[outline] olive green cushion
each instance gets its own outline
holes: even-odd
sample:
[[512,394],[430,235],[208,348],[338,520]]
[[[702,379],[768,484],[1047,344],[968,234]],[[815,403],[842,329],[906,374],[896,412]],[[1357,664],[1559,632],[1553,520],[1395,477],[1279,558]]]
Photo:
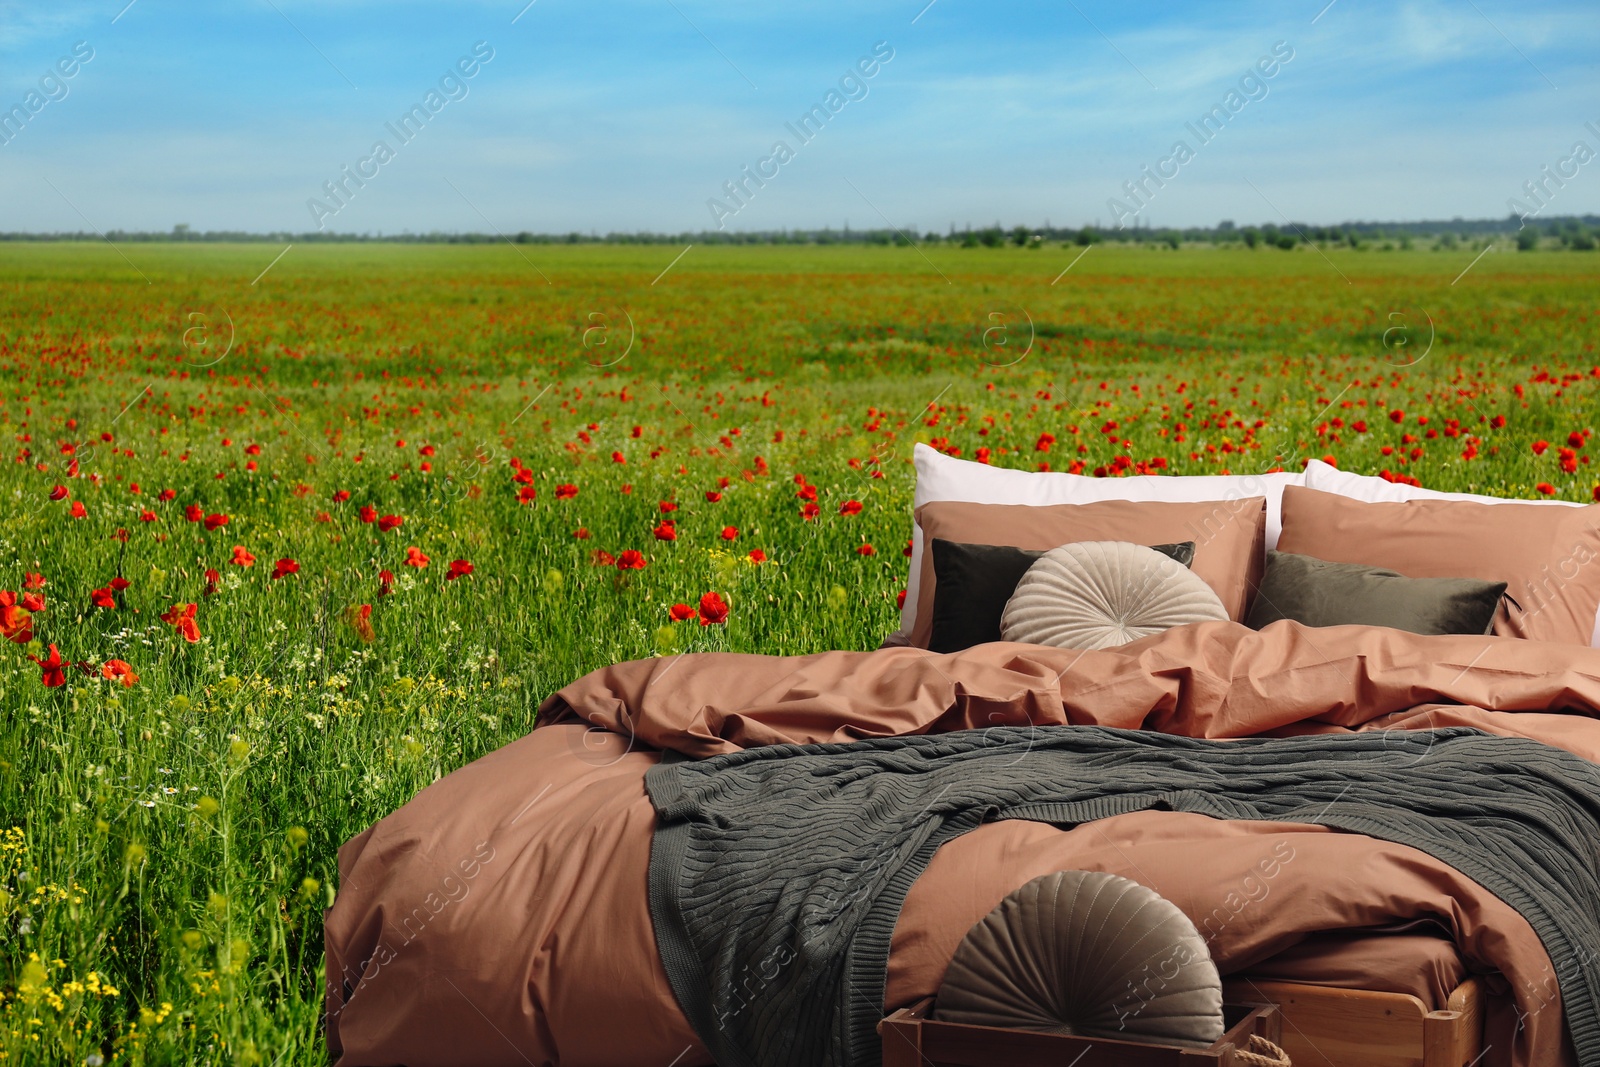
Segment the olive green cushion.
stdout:
[[1181,910],[1149,888],[1125,878],[1103,872],[1064,871],[1035,878],[1008,896],[969,932],[958,947],[935,999],[935,1018],[948,1022],[1204,1048],[1224,1034],[1221,979],[1203,938]]
[[1507,583],[1463,578],[1409,578],[1383,568],[1327,561],[1306,555],[1269,551],[1264,576],[1246,623],[1255,630],[1287,617],[1308,626],[1359,624],[1382,626],[1423,634],[1482,634],[1490,631]]

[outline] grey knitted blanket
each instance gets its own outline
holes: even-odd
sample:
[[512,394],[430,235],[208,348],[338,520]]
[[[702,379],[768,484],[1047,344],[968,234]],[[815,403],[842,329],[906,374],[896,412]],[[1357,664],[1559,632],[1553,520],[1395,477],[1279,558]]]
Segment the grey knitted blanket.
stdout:
[[1600,766],[1537,742],[1460,729],[1216,742],[1096,727],[1025,727],[882,739],[850,744],[764,747],[696,762],[662,763],[645,780],[659,819],[650,857],[650,905],[661,955],[677,1001],[722,1067],[857,1067],[881,1062],[874,1027],[881,1016],[890,940],[904,897],[940,845],[989,820],[1020,819],[1071,825],[1138,810],[1175,810],[1231,819],[1320,824],[1416,847],[1472,878],[1522,913],[1541,939],[1557,972],[1567,1023],[1582,1067],[1600,1067]]

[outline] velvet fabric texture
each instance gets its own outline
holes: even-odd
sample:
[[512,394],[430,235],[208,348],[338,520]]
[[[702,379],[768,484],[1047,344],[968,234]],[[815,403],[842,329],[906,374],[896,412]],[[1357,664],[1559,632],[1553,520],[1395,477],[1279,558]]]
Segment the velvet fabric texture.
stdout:
[[1246,625],[1256,629],[1286,618],[1314,627],[1356,624],[1384,626],[1420,634],[1487,634],[1491,629],[1507,583],[1464,578],[1408,578],[1385,568],[1333,562],[1298,554],[1272,551],[1268,553],[1267,569]]
[[1036,878],[1010,894],[962,939],[936,997],[936,1018],[945,1022],[1205,1048],[1220,1039],[1224,1031],[1221,979],[1202,936],[1186,915],[1172,903],[1136,881],[1105,872],[1063,871]]
[[1119,646],[1181,625],[1228,620],[1228,613],[1214,591],[1204,581],[1175,560],[1153,549],[1118,540],[1066,544],[1048,552],[1023,575],[1000,620],[1003,640],[1077,649],[1097,649]]
[[[1001,640],[1001,619],[1007,602],[1025,573],[1046,552],[1003,545],[974,544],[936,539],[931,545],[937,592],[933,602],[932,631],[928,648],[935,652],[954,652],[983,643]],[[1149,546],[1189,568],[1193,561],[1195,545],[1193,541]]]
[[[914,514],[925,538],[1047,551],[1068,543],[1094,541],[1123,541],[1139,544],[1195,542],[1192,570],[1216,592],[1234,622],[1244,622],[1264,568],[1267,501],[1262,496],[1245,499],[1191,502],[1109,500],[1086,504],[1006,505],[945,501],[921,505]],[[938,597],[932,553],[924,552],[921,560],[920,597],[907,643],[922,650],[930,647],[933,609]]]

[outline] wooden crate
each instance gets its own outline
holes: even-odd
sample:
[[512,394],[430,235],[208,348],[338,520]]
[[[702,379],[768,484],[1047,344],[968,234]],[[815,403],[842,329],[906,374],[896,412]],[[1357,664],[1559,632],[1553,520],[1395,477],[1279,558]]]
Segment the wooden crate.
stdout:
[[1248,1047],[1250,1035],[1258,1035],[1276,1043],[1282,1034],[1276,1005],[1225,1005],[1225,1023],[1229,1026],[1223,1037],[1206,1050],[941,1022],[928,1018],[934,1002],[930,999],[893,1013],[879,1023],[883,1067],[1067,1067],[1235,1067],[1234,1050]]
[[1478,980],[1469,979],[1451,994],[1444,1009],[1432,1010],[1419,998],[1403,994],[1234,978],[1224,980],[1225,999],[1270,1001],[1280,1007],[1283,1040],[1278,1043],[1288,1052],[1295,1067],[1467,1067],[1478,1062],[1483,1051],[1484,997]]

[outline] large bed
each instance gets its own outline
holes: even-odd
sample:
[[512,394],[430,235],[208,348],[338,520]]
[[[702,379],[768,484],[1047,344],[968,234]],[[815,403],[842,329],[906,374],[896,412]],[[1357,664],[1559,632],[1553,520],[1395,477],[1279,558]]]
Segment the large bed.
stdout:
[[[1230,618],[1179,626],[1113,648],[1069,649],[1000,640],[939,654],[902,637],[873,652],[836,651],[798,657],[698,654],[621,663],[589,674],[548,698],[532,734],[446,777],[340,850],[341,887],[327,919],[327,1040],[341,1067],[388,1064],[697,1065],[735,1061],[706,1026],[699,990],[687,990],[652,887],[652,850],[661,864],[662,803],[649,789],[678,760],[712,767],[741,753],[842,752],[919,737],[1063,737],[1074,731],[1139,732],[1234,745],[1247,738],[1347,738],[1383,755],[1422,768],[1435,744],[1473,743],[1492,782],[1552,777],[1510,759],[1535,747],[1560,757],[1574,781],[1600,759],[1600,648],[1523,634],[1416,634],[1377,625],[1308,626],[1289,617],[1254,629]],[[939,844],[897,900],[886,966],[853,1008],[878,1020],[933,999],[965,934],[1020,885],[1053,871],[1110,871],[1155,890],[1194,921],[1234,1001],[1276,1001],[1285,1012],[1284,1040],[1297,1065],[1559,1065],[1591,1063],[1598,945],[1554,959],[1529,917],[1543,914],[1502,888],[1498,894],[1400,831],[1352,832],[1380,806],[1338,794],[1303,820],[1218,818],[1172,802],[1064,823],[1026,817],[985,820]],[[1577,783],[1561,802],[1574,884],[1600,887],[1600,823]],[[759,1003],[769,983],[720,975],[713,1002]],[[735,829],[759,839],[760,824]]]

